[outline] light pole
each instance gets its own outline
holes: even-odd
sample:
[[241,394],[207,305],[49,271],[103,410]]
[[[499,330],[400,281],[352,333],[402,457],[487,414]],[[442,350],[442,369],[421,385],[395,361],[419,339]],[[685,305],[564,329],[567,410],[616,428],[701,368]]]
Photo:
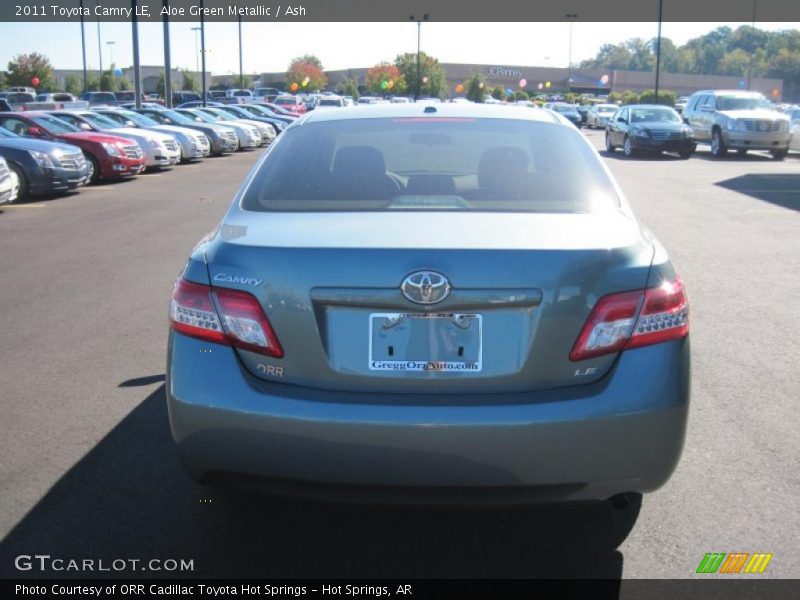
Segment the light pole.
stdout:
[[241,14],[239,14],[238,19],[238,25],[239,47],[239,77],[240,89],[244,89],[243,80],[243,70],[242,47],[242,23]]
[[573,28],[574,20],[578,17],[577,13],[568,13],[564,16],[569,20],[569,42],[568,65],[568,78],[567,83],[570,91],[571,91],[572,77],[572,60],[573,38]]
[[82,56],[83,66],[83,91],[86,92],[88,91],[87,86],[87,76],[86,53],[85,32],[84,27],[83,4],[83,0],[80,0],[80,5],[81,13],[80,17],[81,33]]
[[199,62],[200,58],[199,45],[199,39],[200,27],[192,27],[191,30],[195,32],[196,52],[196,71],[199,77],[200,66]]
[[[747,91],[751,90],[752,73],[753,63],[753,57],[755,49],[754,47],[750,54],[747,72]],[[751,30],[753,35],[753,41],[755,41],[755,31],[756,9],[757,0],[753,0],[752,22],[752,26]]]
[[568,13],[564,16],[569,20],[569,45],[568,64],[568,68],[571,69],[572,65],[573,34],[573,26],[574,20],[578,17],[577,13]]
[[113,67],[114,63],[113,48],[116,42],[114,41],[106,41],[106,45],[110,46],[109,47],[110,53],[110,59],[111,57],[110,63]]
[[429,14],[425,13],[420,20],[413,15],[410,15],[409,19],[413,22],[417,23],[417,30],[418,35],[417,38],[416,69],[416,81],[415,98],[414,96],[415,103],[418,99],[421,91],[421,69],[420,60],[421,38],[421,22],[429,20]]
[[204,0],[200,0],[200,42],[201,58],[202,70],[201,74],[202,100],[202,106],[206,107],[206,94],[207,94],[205,77],[206,65],[205,34],[205,22],[204,17],[205,13],[204,8]]
[[660,76],[661,40],[662,36],[663,1],[663,0],[659,0],[658,32],[657,34],[656,49],[656,64],[654,97],[654,103],[658,104]]
[[[102,80],[103,68],[102,51],[101,32],[100,19],[98,15],[97,26],[98,47],[99,61],[99,65],[100,77]],[[97,8],[99,6],[99,0],[95,2]]]

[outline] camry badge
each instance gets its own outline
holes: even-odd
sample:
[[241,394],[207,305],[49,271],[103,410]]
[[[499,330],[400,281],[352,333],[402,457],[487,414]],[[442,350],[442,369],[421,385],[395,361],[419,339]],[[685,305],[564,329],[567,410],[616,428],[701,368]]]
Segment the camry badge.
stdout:
[[447,278],[443,275],[439,273],[431,271],[419,271],[411,274],[404,279],[401,285],[401,291],[406,299],[412,302],[420,304],[434,304],[442,301],[449,295],[451,287]]

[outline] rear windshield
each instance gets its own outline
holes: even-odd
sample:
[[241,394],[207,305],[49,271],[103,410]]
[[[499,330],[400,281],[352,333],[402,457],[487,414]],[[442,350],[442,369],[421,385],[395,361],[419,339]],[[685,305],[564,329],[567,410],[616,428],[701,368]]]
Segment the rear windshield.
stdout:
[[325,211],[442,210],[504,212],[594,212],[618,207],[618,199],[599,160],[579,132],[558,124],[514,119],[406,118],[353,119],[313,122],[288,129],[274,145],[244,195],[242,208],[257,211]]

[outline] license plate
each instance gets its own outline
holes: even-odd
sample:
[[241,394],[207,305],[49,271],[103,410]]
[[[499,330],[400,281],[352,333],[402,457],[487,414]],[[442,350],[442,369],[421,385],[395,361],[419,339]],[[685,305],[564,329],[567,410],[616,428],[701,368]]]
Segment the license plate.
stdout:
[[446,372],[480,372],[482,367],[482,316],[477,314],[448,313],[373,313],[369,315],[369,370],[381,371]]

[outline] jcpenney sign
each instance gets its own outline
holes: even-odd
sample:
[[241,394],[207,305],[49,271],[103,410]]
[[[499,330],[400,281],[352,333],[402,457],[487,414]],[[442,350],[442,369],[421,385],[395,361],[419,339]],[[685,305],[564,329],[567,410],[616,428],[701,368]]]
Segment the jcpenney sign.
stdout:
[[488,69],[488,75],[492,76],[509,77],[522,77],[522,71],[519,69],[510,68],[498,66],[493,66]]

